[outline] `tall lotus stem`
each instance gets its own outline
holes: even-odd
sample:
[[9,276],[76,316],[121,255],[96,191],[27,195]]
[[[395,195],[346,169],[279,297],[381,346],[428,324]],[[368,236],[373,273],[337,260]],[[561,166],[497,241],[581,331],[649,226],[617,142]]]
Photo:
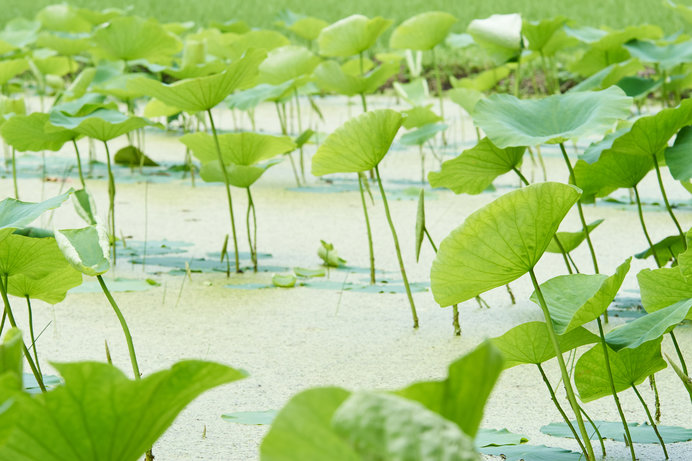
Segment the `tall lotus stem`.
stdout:
[[682,240],[683,248],[686,249],[687,245],[685,235],[677,219],[676,218],[668,199],[663,183],[657,156],[654,153],[653,160],[659,186],[666,208],[674,223]]
[[370,284],[376,284],[375,271],[375,263],[374,248],[373,243],[372,234],[365,196],[364,192],[363,179],[361,173],[358,173],[358,177],[359,187],[361,199],[365,221],[367,233],[369,253],[370,265]]
[[665,459],[669,459],[668,453],[663,439],[660,434],[657,426],[649,410],[648,406],[634,384],[631,385],[631,386],[644,408],[650,423],[658,439],[664,453]]
[[42,373],[38,357],[36,342],[36,338],[34,333],[33,314],[30,298],[27,294],[25,297],[27,304],[28,316],[31,344],[34,356],[35,362],[38,371],[42,376]]
[[[257,240],[257,225],[255,207],[251,192],[249,187],[247,187],[248,203],[247,213],[246,218],[247,232],[253,267],[253,271],[257,272],[258,267]],[[250,221],[250,214],[252,214],[253,234],[251,234]]]
[[[435,51],[434,46],[431,51],[432,55],[432,63],[434,68],[436,84],[436,91],[439,103],[440,115],[441,118],[444,119],[444,109],[442,91],[442,86],[440,74],[440,70]],[[447,146],[445,131],[442,131],[442,136],[443,144]]]
[[83,172],[80,153],[75,139],[72,139],[72,141],[74,148],[76,156],[79,176],[82,187],[82,188],[86,190],[86,185],[84,177]]
[[18,186],[17,181],[17,176],[16,157],[16,153],[14,148],[12,148],[12,158],[11,156],[12,162],[12,172],[13,184],[15,199],[19,200]]

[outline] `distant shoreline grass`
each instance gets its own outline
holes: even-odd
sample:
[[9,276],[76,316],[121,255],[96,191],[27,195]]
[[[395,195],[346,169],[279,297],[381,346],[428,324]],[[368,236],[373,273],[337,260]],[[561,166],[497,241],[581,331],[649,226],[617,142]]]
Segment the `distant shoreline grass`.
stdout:
[[[556,2],[552,0],[403,0],[397,1],[381,0],[269,0],[254,2],[243,0],[200,0],[193,2],[185,0],[72,0],[67,2],[73,6],[100,9],[111,7],[122,8],[132,4],[137,15],[148,17],[154,17],[163,22],[184,21],[194,21],[200,26],[207,25],[209,21],[243,20],[252,27],[272,28],[276,15],[284,8],[322,18],[330,22],[357,13],[373,16],[378,15],[392,19],[397,23],[420,12],[435,10],[447,11],[460,19],[453,31],[461,33],[472,19],[483,18],[495,13],[509,13],[520,12],[525,19],[533,20],[560,15],[564,15],[580,24],[596,27],[605,26],[616,28],[647,23],[659,25],[666,33],[672,33],[689,26],[670,9],[665,7],[662,0],[586,0],[567,2]],[[33,18],[36,13],[45,6],[61,2],[54,0],[7,1],[0,11],[0,27],[15,17]],[[680,3],[692,5],[692,0],[676,0]]]

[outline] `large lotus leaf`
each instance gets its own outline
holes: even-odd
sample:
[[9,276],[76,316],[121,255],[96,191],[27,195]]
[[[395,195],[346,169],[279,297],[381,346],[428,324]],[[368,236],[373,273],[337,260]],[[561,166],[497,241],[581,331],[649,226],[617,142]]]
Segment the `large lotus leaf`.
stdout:
[[663,70],[670,70],[683,63],[687,63],[692,62],[692,41],[687,41],[662,45],[658,45],[652,42],[636,39],[625,44],[624,47],[629,51],[631,55],[646,63],[656,64]]
[[563,16],[556,16],[558,17],[544,19],[540,21],[524,21],[522,24],[522,34],[526,41],[525,47],[533,51],[544,52],[550,44],[550,42],[557,33],[562,30],[562,26],[567,22],[567,18]]
[[64,229],[55,231],[55,238],[59,247],[67,261],[77,270],[85,275],[94,276],[100,275],[106,272],[110,269],[109,251],[109,241],[104,228],[99,225],[92,225],[87,227],[79,229]]
[[659,338],[683,321],[687,318],[692,320],[692,299],[677,302],[677,303],[639,318],[616,329],[610,332],[606,336],[606,340],[609,346],[617,351],[623,348],[636,348],[645,343]]
[[115,18],[96,30],[93,35],[94,43],[104,51],[106,55],[112,59],[128,61],[143,59],[154,61],[162,57],[171,56],[182,50],[182,43],[180,39],[163,28],[160,23],[152,19],[146,20],[136,16],[129,16]]
[[0,241],[8,235],[12,233],[13,230],[27,226],[46,211],[59,207],[63,202],[67,200],[74,190],[70,188],[67,192],[38,203],[28,202],[24,202],[11,198],[6,198],[0,202]]
[[342,19],[322,29],[317,39],[321,55],[329,57],[346,57],[356,55],[372,47],[381,33],[391,25],[392,21],[381,17],[377,17],[370,19],[361,15],[353,15]]
[[317,66],[314,73],[318,86],[326,91],[349,96],[353,96],[359,94],[368,94],[374,92],[388,80],[393,75],[397,72],[399,68],[398,64],[386,63],[369,72],[365,76],[353,75],[347,72],[334,61],[326,61]]
[[415,145],[421,146],[441,132],[447,129],[449,125],[442,123],[430,123],[408,132],[401,136],[398,142],[402,145],[414,146]]
[[632,155],[639,155],[651,157],[666,148],[670,138],[682,128],[692,123],[692,100],[684,100],[679,106],[662,110],[654,115],[639,118],[632,126],[630,131],[615,139],[610,150],[617,153]]
[[537,145],[547,143],[559,143],[586,136],[602,134],[613,126],[619,119],[626,118],[629,114],[632,101],[619,87],[613,87],[597,92],[579,92],[554,95],[534,100],[521,100],[506,94],[495,94],[478,102],[474,111],[474,121],[498,147]]
[[[228,181],[230,185],[241,188],[245,188],[249,187],[253,184],[265,173],[268,168],[281,162],[281,159],[272,159],[264,163],[249,165],[242,165],[230,164],[226,165],[226,172],[228,176]],[[223,172],[218,161],[211,161],[203,164],[200,170],[200,175],[205,182],[214,182],[225,183]]]
[[425,106],[416,106],[401,112],[405,116],[401,125],[406,129],[418,128],[428,124],[435,123],[442,121],[443,119],[433,111],[431,109],[432,105]]
[[580,192],[578,188],[565,184],[548,182],[531,185],[504,195],[470,215],[462,225],[454,230],[442,241],[431,271],[431,287],[435,300],[443,307],[464,301],[493,288],[504,285],[520,277],[533,268],[549,244],[564,217],[579,198]]
[[634,188],[654,167],[653,158],[649,156],[631,155],[611,150],[607,150],[602,153],[597,162],[590,164],[583,160],[578,160],[574,167],[574,172],[577,186],[583,189],[585,196],[594,195],[600,197],[606,196],[619,188]]
[[348,442],[336,434],[331,427],[331,421],[336,409],[351,395],[348,391],[338,388],[314,388],[300,393],[291,398],[288,402],[276,416],[269,431],[262,441],[260,448],[260,460],[265,461],[286,461],[309,460],[358,461],[362,459]]
[[677,267],[671,268],[662,268],[653,270],[645,269],[639,272],[637,276],[641,294],[642,305],[647,312],[652,313],[672,305],[680,301],[692,299],[692,284],[685,279]]
[[332,425],[336,433],[349,442],[362,459],[434,460],[459,461],[476,461],[481,458],[476,451],[473,440],[461,431],[457,425],[418,403],[389,394],[370,392],[359,392],[351,395],[336,411],[332,419]]
[[[661,355],[661,346],[662,336],[656,340],[647,342],[634,349],[622,349],[617,353],[608,346],[608,357],[616,392],[621,392],[644,381],[648,377],[665,368],[666,364]],[[611,395],[611,385],[606,368],[603,348],[601,344],[597,344],[579,358],[575,366],[574,379],[581,400],[587,402]]]
[[481,92],[489,91],[496,87],[499,82],[507,77],[511,73],[512,69],[509,65],[504,65],[500,66],[496,66],[489,70],[483,71],[468,77],[457,79],[453,76],[450,77],[450,82],[453,88],[465,88],[475,90]]
[[451,101],[457,104],[470,115],[473,114],[476,105],[484,96],[482,92],[471,88],[456,88],[446,92]]
[[[546,322],[536,321],[521,324],[511,329],[501,336],[492,339],[493,344],[501,351],[504,358],[504,369],[523,364],[540,364],[557,356],[550,337]],[[560,350],[564,353],[582,345],[596,343],[600,338],[582,327],[578,327],[565,334],[558,336],[558,341],[560,345]]]
[[259,67],[260,74],[259,79],[262,83],[268,83],[274,85],[278,85],[304,75],[311,74],[320,61],[320,58],[304,47],[290,45],[275,49],[270,52],[265,60]]
[[665,150],[665,161],[673,178],[680,181],[686,181],[692,178],[692,126],[685,126],[678,132],[673,146],[669,147]]
[[334,173],[343,173],[367,171],[377,166],[382,159],[387,153],[402,122],[402,117],[400,113],[389,109],[380,109],[367,112],[348,121],[329,135],[320,146],[312,159],[312,173],[317,176]]
[[235,90],[251,87],[254,83],[258,74],[258,67],[267,55],[262,51],[248,52],[244,57],[232,63],[221,73],[209,76],[183,80],[167,85],[152,79],[139,79],[128,82],[128,87],[158,99],[168,105],[192,112],[203,111],[213,108]]
[[244,373],[223,365],[199,361],[181,361],[170,369],[158,372],[136,381],[129,380],[122,372],[108,364],[93,362],[53,364],[66,383],[45,394],[31,395],[15,391],[10,408],[0,415],[0,425],[11,424],[12,431],[0,446],[0,458],[21,461],[57,461],[68,460],[113,461],[134,461],[140,458],[173,422],[175,418],[194,398],[211,388],[243,378]]
[[[609,277],[602,274],[574,274],[554,277],[541,285],[541,290],[545,299],[555,331],[559,335],[566,333],[578,327],[593,321],[606,311],[616,295],[630,267],[631,257],[617,268],[615,274]],[[538,305],[538,298],[535,291],[531,296],[532,301]]]
[[[50,33],[52,32],[42,32],[37,39],[37,46],[54,50],[59,54],[63,56],[72,56],[77,55],[87,50],[91,45],[91,39],[89,34],[76,34],[60,32]],[[75,66],[73,70],[76,70],[76,64]]]
[[[576,232],[569,232],[563,231],[555,233],[558,239],[563,249],[561,249],[558,245],[554,238],[547,247],[546,252],[555,253],[570,252],[577,248],[585,239],[585,234],[583,229]],[[605,220],[599,219],[587,225],[587,231],[589,234]]]
[[448,13],[437,11],[431,11],[416,15],[408,19],[398,26],[393,32],[390,38],[389,44],[391,48],[398,49],[407,49],[425,51],[430,50],[445,40],[452,26],[457,20],[454,16]]
[[475,42],[485,49],[498,65],[520,54],[522,43],[521,33],[522,31],[522,19],[520,14],[515,13],[513,14],[495,14],[485,19],[475,19],[470,22],[467,31],[473,38]]
[[292,80],[279,85],[260,84],[252,88],[234,93],[225,99],[229,108],[233,108],[243,110],[253,109],[262,102],[269,100],[275,100],[281,97],[294,83]]
[[456,423],[463,432],[471,437],[475,437],[483,416],[483,411],[487,400],[503,368],[503,359],[501,353],[490,341],[486,340],[472,351],[449,365],[448,376],[443,380],[416,383],[394,393],[399,396],[416,401],[447,419]]
[[56,304],[62,301],[70,289],[80,285],[82,282],[82,274],[74,269],[64,258],[60,252],[60,256],[64,262],[61,268],[53,268],[51,272],[40,278],[34,278],[21,274],[9,277],[8,282],[8,293],[15,296],[39,299],[50,304]]
[[28,61],[24,58],[17,58],[15,59],[10,59],[0,60],[0,85],[3,85],[16,76],[24,72],[29,69],[29,65]]
[[17,150],[22,152],[29,151],[39,152],[45,150],[58,151],[66,142],[74,139],[79,135],[75,132],[67,129],[57,130],[53,129],[49,130],[45,129],[51,115],[45,113],[35,112],[27,116],[13,116],[0,127],[0,132],[7,143]]
[[66,4],[48,5],[36,14],[36,18],[42,25],[44,29],[53,31],[70,32],[74,33],[83,32],[90,32],[92,28],[92,24],[81,16],[77,10],[71,6]]
[[51,112],[49,119],[50,124],[76,132],[82,135],[96,139],[104,142],[115,138],[129,132],[151,124],[153,123],[141,117],[126,115],[116,110],[106,109],[98,109],[82,117],[72,117],[62,112],[56,111]]
[[[225,163],[248,166],[294,150],[296,146],[289,136],[277,136],[248,132],[225,134],[218,135],[218,140],[222,155]],[[212,161],[219,161],[214,137],[206,133],[187,134],[180,138],[181,142],[191,149],[193,153],[203,164]]]
[[495,146],[488,138],[484,138],[475,146],[462,152],[457,158],[443,162],[440,172],[430,172],[428,176],[431,187],[445,187],[457,194],[463,193],[478,194],[484,191],[492,182],[497,177],[510,171],[520,165],[526,147],[512,147],[501,149]]

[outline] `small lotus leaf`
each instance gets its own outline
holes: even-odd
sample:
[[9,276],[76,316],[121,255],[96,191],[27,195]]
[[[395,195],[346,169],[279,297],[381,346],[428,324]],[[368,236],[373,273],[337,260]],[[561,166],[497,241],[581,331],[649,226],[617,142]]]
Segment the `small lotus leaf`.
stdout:
[[574,167],[576,185],[584,191],[585,196],[605,197],[618,188],[632,188],[637,186],[641,181],[654,167],[653,158],[649,156],[631,155],[609,149],[602,152],[597,161],[591,164],[583,160],[578,160]]
[[637,58],[643,62],[658,65],[663,70],[669,70],[681,64],[692,62],[692,41],[687,41],[662,45],[658,45],[649,41],[635,39],[623,45],[630,53],[633,57]]
[[274,274],[272,277],[272,284],[277,287],[284,288],[291,288],[296,285],[297,277],[293,274],[287,273],[289,274]]
[[499,148],[513,146],[528,146],[549,143],[559,143],[586,136],[602,134],[610,128],[620,119],[625,118],[629,115],[632,100],[616,87],[612,87],[605,90],[596,92],[580,92],[555,95],[535,100],[521,100],[506,94],[495,94],[478,102],[474,111],[474,121]]
[[[582,230],[575,232],[557,232],[556,235],[565,252],[570,252],[577,248],[585,239],[585,234],[582,228]],[[553,238],[545,252],[556,253],[562,253],[562,251],[554,239]],[[587,225],[587,231],[589,234],[605,220],[599,219]]]
[[512,445],[496,447],[485,447],[480,450],[482,454],[494,455],[506,461],[524,461],[528,460],[535,461],[579,461],[583,459],[583,455],[566,449],[541,445],[533,445],[523,444],[521,445]]
[[92,24],[81,16],[76,8],[66,4],[57,4],[46,6],[37,13],[35,18],[40,22],[44,29],[54,31],[70,32],[74,33],[81,32],[90,32],[92,28]]
[[551,41],[558,32],[562,30],[563,25],[567,22],[567,18],[563,16],[559,16],[551,18],[547,18],[540,21],[523,21],[522,26],[522,34],[526,41],[526,48],[535,51],[541,52],[545,56],[544,50],[548,48]]
[[93,39],[108,58],[127,61],[141,59],[156,60],[162,57],[171,56],[182,50],[182,44],[179,38],[167,31],[155,19],[147,20],[134,16],[113,18],[105,25],[99,28],[94,32]]
[[[225,163],[249,166],[293,150],[297,147],[288,136],[277,136],[248,132],[239,133],[225,134],[218,135],[218,140],[222,154]],[[214,137],[206,133],[199,132],[192,134],[187,134],[180,138],[181,142],[191,149],[193,153],[203,164],[212,161],[219,161]]]
[[437,11],[430,11],[413,16],[406,20],[395,29],[391,35],[389,43],[391,48],[398,49],[407,49],[425,51],[430,50],[444,41],[452,26],[457,20],[454,16],[448,13]]
[[489,91],[496,87],[499,82],[507,77],[511,72],[512,68],[508,65],[501,65],[485,71],[483,71],[468,77],[457,79],[452,76],[450,77],[450,81],[454,89],[464,88],[474,90],[481,92]]
[[[622,423],[619,421],[593,421],[598,429],[598,434],[589,420],[584,422],[588,433],[592,440],[598,440],[600,434],[604,438],[618,441],[625,442],[625,436]],[[657,435],[652,426],[647,423],[628,423],[629,433],[634,443],[655,444],[660,443]],[[683,442],[692,439],[692,430],[681,427],[673,426],[666,426],[657,424],[657,429],[665,443]],[[559,437],[574,438],[572,430],[563,422],[559,423],[552,423],[545,426],[541,427],[541,432],[552,436]],[[570,422],[576,427],[576,420]]]
[[137,129],[138,129],[153,123],[141,117],[126,115],[118,111],[109,109],[97,109],[87,115],[79,117],[66,115],[65,113],[57,111],[51,112],[49,119],[50,124],[105,142]]
[[269,100],[276,100],[286,93],[288,89],[292,87],[294,83],[293,81],[287,81],[280,85],[260,84],[252,88],[234,93],[225,99],[229,108],[235,109],[246,110],[253,109],[262,102]]
[[381,17],[377,17],[370,19],[361,15],[353,15],[342,19],[322,29],[317,39],[321,55],[328,57],[347,57],[359,54],[373,46],[377,39],[382,33],[386,29],[391,25],[392,21]]
[[318,86],[324,90],[331,92],[348,96],[353,96],[359,94],[369,94],[374,92],[383,85],[384,85],[391,76],[398,72],[399,68],[398,64],[386,63],[367,73],[363,76],[359,75],[353,75],[347,72],[334,61],[326,61],[317,66],[314,73]]
[[416,145],[421,146],[441,132],[445,131],[448,127],[448,125],[443,123],[429,123],[402,135],[399,141],[401,145],[410,145],[408,146]]
[[565,184],[548,182],[531,185],[504,195],[469,216],[464,223],[443,240],[431,271],[431,287],[435,300],[443,307],[464,301],[493,288],[504,285],[520,277],[533,268],[544,252],[563,218],[580,197],[580,191],[576,188]]
[[72,229],[56,230],[55,234],[55,238],[59,247],[67,261],[77,270],[85,275],[94,276],[100,275],[106,272],[110,269],[109,253],[109,244],[108,237],[104,228],[99,225],[94,225],[79,229]]
[[317,176],[334,173],[360,172],[369,170],[377,166],[382,159],[387,153],[402,122],[401,113],[388,109],[370,111],[348,121],[328,136],[318,149],[312,160],[312,173]]
[[393,82],[393,88],[400,97],[413,106],[423,106],[425,103],[429,96],[429,88],[426,80],[422,78],[416,78],[407,83]]
[[659,267],[665,266],[669,261],[675,258],[685,250],[684,246],[679,234],[675,235],[669,236],[653,244],[653,248],[650,246],[643,251],[634,255],[638,259],[645,259],[655,255],[656,262]]
[[665,150],[665,161],[673,178],[680,181],[686,181],[692,178],[692,126],[685,126],[678,132],[673,146],[669,147]]
[[447,92],[447,94],[452,101],[462,107],[469,115],[473,114],[476,105],[484,96],[482,92],[478,90],[470,88],[455,88]]
[[441,117],[431,110],[430,105],[428,106],[417,106],[401,112],[405,116],[402,125],[405,129],[419,128],[425,125],[432,124],[442,121]]
[[268,55],[266,59],[259,67],[260,74],[259,79],[262,83],[277,85],[302,76],[311,74],[315,68],[320,62],[320,58],[304,47],[290,45],[272,50]]
[[15,59],[7,59],[0,61],[0,85],[4,85],[6,83],[11,79],[29,69],[29,65],[28,61],[24,58],[17,58]]

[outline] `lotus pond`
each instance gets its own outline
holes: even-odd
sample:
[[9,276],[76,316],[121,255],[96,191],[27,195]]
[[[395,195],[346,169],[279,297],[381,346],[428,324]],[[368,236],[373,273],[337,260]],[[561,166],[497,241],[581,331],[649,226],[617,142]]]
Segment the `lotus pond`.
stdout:
[[[40,10],[33,20],[13,20],[0,33],[0,128],[4,149],[0,187],[0,291],[4,306],[0,329],[0,460],[480,460],[692,459],[692,383],[688,366],[692,344],[692,183],[691,37],[684,32],[666,36],[658,26],[632,25],[622,30],[588,28],[561,16],[532,23],[513,13],[472,20],[464,33],[450,32],[458,18],[443,12],[424,13],[397,24],[383,17],[350,16],[334,23],[284,10],[271,30],[254,29],[243,22],[163,23],[116,9],[98,11],[56,4]],[[679,17],[692,20],[692,9],[665,1]],[[462,74],[447,66],[450,56],[468,60]]]

